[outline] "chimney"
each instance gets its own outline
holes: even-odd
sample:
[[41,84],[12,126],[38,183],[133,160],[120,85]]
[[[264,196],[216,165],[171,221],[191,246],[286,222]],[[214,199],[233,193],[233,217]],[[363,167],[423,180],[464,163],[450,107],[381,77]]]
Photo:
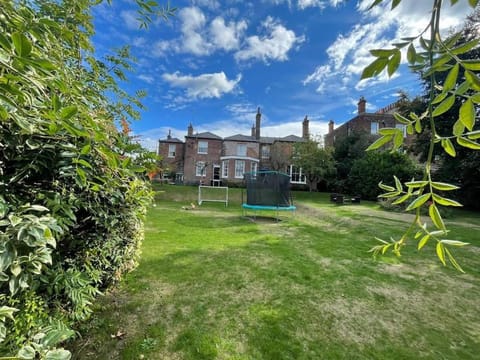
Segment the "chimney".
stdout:
[[359,115],[365,113],[366,111],[366,101],[364,97],[362,95],[358,103],[358,113]]
[[309,121],[306,115],[303,121],[302,126],[302,137],[307,140],[309,139]]
[[171,131],[169,128],[169,134],[168,132],[167,139],[170,140],[171,138]]
[[329,134],[333,133],[334,129],[334,121],[332,120],[330,120],[328,124],[328,132]]
[[255,137],[258,141],[260,138],[260,134],[261,118],[260,107],[258,107],[256,117],[255,133]]
[[190,123],[188,127],[187,136],[193,136],[193,127],[191,123]]
[[253,124],[251,130],[251,135],[252,137],[256,137],[256,131],[255,124]]

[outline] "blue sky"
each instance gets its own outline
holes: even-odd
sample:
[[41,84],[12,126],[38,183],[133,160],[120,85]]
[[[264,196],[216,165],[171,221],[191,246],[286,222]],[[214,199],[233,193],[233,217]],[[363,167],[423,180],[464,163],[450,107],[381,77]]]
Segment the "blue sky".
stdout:
[[[370,12],[366,9],[373,0],[171,0],[171,6],[179,8],[176,14],[167,21],[161,20],[154,21],[147,30],[139,28],[134,0],[114,0],[110,6],[104,2],[94,10],[96,33],[94,43],[99,55],[106,53],[110,48],[129,44],[133,55],[137,58],[136,72],[129,75],[130,82],[121,85],[130,92],[142,89],[148,92],[141,120],[133,122],[132,129],[147,147],[155,149],[158,139],[165,138],[170,129],[173,136],[182,139],[186,135],[187,127],[191,122],[196,132],[210,131],[220,136],[228,136],[240,133],[249,135],[258,106],[262,113],[262,136],[301,135],[301,122],[308,114],[311,135],[322,136],[327,130],[327,123],[331,118],[338,125],[352,118],[356,112],[358,99],[363,95],[367,100],[367,111],[375,111],[395,101],[400,89],[413,96],[420,92],[418,79],[403,64],[397,74],[389,79],[384,73],[374,80],[360,81],[361,70],[373,60],[367,50],[385,47],[401,37],[418,34],[426,26],[432,0],[403,0],[400,6],[392,12],[379,7]],[[470,10],[466,0],[462,0],[452,8],[446,1],[443,22],[445,29],[460,25]]]

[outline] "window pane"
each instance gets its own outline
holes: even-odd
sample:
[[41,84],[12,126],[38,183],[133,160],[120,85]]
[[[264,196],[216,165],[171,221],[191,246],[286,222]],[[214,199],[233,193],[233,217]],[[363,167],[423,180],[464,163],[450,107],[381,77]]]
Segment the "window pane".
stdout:
[[222,163],[222,177],[224,178],[228,178],[228,167],[229,163],[228,160],[224,160]]
[[371,122],[371,134],[377,134],[378,132],[378,123],[376,122]]
[[176,145],[172,144],[169,144],[168,157],[175,157],[176,153]]
[[241,160],[236,160],[235,163],[235,177],[238,178],[243,178],[243,176],[245,169],[245,161]]
[[246,144],[237,144],[237,155],[240,156],[246,156],[247,153],[247,149]]
[[208,152],[208,142],[206,141],[199,141],[198,144],[198,153],[201,154],[207,154]]
[[263,146],[262,149],[261,154],[262,158],[267,159],[270,157],[270,147],[268,146]]
[[196,176],[205,176],[206,174],[206,169],[205,162],[200,161],[196,163]]

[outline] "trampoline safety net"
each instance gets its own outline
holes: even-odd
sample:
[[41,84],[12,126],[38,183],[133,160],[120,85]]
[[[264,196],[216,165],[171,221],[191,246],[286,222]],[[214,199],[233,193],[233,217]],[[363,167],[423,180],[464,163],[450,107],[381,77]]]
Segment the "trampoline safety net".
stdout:
[[245,183],[247,191],[247,204],[250,205],[284,207],[290,207],[290,178],[287,174],[275,171],[260,171],[256,172],[248,172],[244,174]]

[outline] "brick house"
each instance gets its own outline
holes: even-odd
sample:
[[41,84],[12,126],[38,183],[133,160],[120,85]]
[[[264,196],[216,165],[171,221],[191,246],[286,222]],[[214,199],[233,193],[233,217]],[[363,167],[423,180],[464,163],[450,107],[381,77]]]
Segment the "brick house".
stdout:
[[366,101],[364,97],[361,97],[358,103],[358,114],[353,118],[347,121],[334,130],[334,120],[330,120],[328,127],[328,132],[324,137],[325,146],[333,147],[338,140],[355,133],[371,134],[375,137],[380,129],[385,127],[392,128],[398,128],[402,130],[404,135],[404,140],[406,145],[410,144],[413,140],[413,135],[408,135],[406,131],[406,126],[398,122],[393,115],[398,109],[398,102],[389,105],[381,109],[374,113],[366,113]]
[[[255,123],[252,127],[250,135],[238,134],[223,138],[209,132],[198,133],[194,134],[193,125],[189,125],[185,138],[185,142],[171,137],[170,132],[166,139],[159,140],[158,154],[163,158],[161,166],[165,172],[170,174],[170,180],[185,184],[225,185],[243,182],[243,173],[261,170],[278,170],[290,174],[292,184],[306,184],[306,179],[301,170],[289,163],[294,143],[302,142],[309,138],[309,121],[306,116],[302,124],[302,137],[291,135],[279,138],[267,137],[261,137],[261,114],[259,108],[256,115]],[[281,157],[284,161],[278,161],[278,149],[281,149]]]

